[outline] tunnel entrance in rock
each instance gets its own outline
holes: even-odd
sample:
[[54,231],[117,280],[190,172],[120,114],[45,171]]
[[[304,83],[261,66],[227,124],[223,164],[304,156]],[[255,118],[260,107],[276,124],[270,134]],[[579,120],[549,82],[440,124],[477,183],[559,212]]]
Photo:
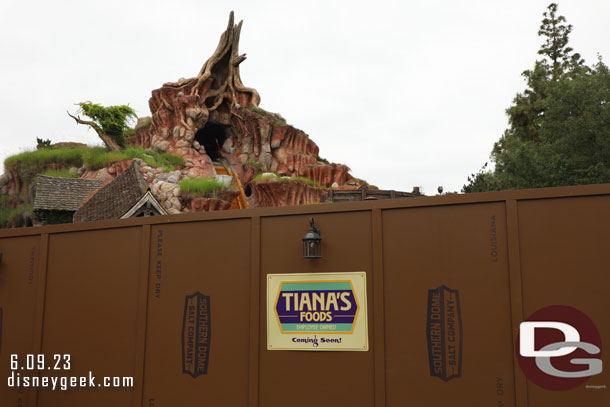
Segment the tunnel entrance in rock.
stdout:
[[205,126],[196,133],[194,140],[204,147],[207,155],[214,161],[216,161],[222,158],[221,151],[222,146],[225,141],[227,136],[226,133],[227,127],[221,125],[208,122]]

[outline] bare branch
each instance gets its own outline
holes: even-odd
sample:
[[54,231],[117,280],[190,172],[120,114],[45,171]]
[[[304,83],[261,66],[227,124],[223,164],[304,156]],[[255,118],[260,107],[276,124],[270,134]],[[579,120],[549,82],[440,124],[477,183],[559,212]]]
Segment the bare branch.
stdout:
[[74,116],[67,110],[67,114],[76,121],[77,124],[82,124],[87,125],[94,129],[98,135],[102,140],[106,146],[108,150],[116,152],[120,151],[120,147],[111,135],[105,134],[99,126],[95,122],[91,121],[82,120],[79,116]]

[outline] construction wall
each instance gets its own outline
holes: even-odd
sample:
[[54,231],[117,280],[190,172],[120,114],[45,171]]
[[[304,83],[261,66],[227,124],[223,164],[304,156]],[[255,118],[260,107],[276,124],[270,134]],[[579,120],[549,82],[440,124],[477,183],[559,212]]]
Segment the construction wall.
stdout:
[[[610,362],[602,373],[569,390],[548,390],[525,376],[517,361],[519,324],[539,309],[554,305],[572,307],[587,315],[597,328],[602,344],[610,343],[610,272],[610,185],[493,193],[251,210],[134,219],[0,231],[0,378],[0,405],[5,406],[313,406],[597,406],[610,405]],[[282,273],[366,272],[368,351],[271,351],[267,345],[267,274]],[[57,373],[51,368],[37,373],[77,376],[134,376],[134,387],[57,390],[8,387],[6,378],[16,374],[33,375],[24,363],[27,355],[44,354],[49,368],[54,355],[70,354],[70,370]],[[209,351],[204,374],[189,374],[184,368],[185,307],[197,292],[204,299],[210,332]],[[307,232],[311,215],[322,234],[322,259],[303,259],[301,237]],[[431,328],[438,311],[437,299],[442,297],[445,322],[444,339],[455,345],[452,351],[445,341],[441,359],[433,350],[439,333]],[[18,369],[11,370],[11,354],[20,356]]]

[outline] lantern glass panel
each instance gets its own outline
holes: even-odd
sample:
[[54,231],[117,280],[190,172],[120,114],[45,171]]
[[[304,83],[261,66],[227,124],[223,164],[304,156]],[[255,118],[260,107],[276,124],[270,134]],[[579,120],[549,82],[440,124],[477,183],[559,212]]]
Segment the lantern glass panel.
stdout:
[[313,218],[310,218],[310,227],[308,232],[303,238],[303,258],[321,258],[321,238],[319,229],[315,227],[314,223]]

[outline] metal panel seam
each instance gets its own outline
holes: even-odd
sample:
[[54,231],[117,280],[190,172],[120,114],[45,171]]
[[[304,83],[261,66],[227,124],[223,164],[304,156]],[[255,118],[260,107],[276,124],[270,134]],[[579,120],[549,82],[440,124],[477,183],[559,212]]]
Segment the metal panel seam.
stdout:
[[[510,308],[512,326],[512,343],[514,344],[517,339],[520,324],[523,320],[523,292],[520,262],[518,212],[517,202],[514,198],[506,201],[506,223],[508,250],[509,282],[511,310]],[[527,382],[525,377],[517,365],[515,356],[513,358],[513,365],[515,392],[515,401],[517,407],[528,407],[527,386]]]
[[250,250],[250,337],[249,360],[248,405],[254,407],[259,405],[259,390],[260,382],[259,378],[260,374],[259,370],[260,334],[259,330],[260,322],[260,263],[261,237],[261,220],[259,216],[252,216],[251,221]]
[[142,239],[140,253],[140,267],[138,279],[136,334],[135,369],[135,381],[134,398],[136,401],[136,406],[144,406],[144,384],[145,372],[146,342],[148,319],[148,301],[150,258],[151,236],[151,224],[142,225]]
[[384,299],[383,251],[383,236],[382,209],[372,209],[371,216],[372,225],[371,229],[373,266],[373,300],[374,330],[374,377],[375,382],[374,386],[375,402],[375,407],[382,407],[386,405],[385,356],[385,334]]
[[[43,339],[44,333],[44,321],[47,281],[49,242],[49,233],[44,233],[40,235],[40,248],[37,287],[35,315],[34,345],[33,350],[35,354],[42,354]],[[33,398],[35,407],[37,406],[40,393],[37,387]]]

